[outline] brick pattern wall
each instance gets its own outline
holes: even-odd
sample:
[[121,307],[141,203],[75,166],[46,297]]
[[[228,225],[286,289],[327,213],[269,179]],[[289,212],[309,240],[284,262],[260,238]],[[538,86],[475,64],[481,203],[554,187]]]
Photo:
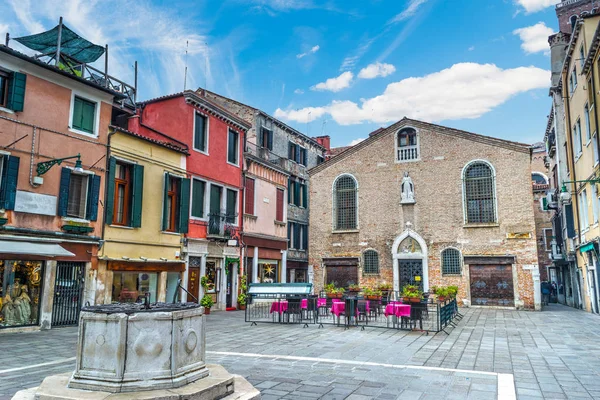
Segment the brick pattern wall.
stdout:
[[[460,249],[463,255],[512,255],[516,257],[516,277],[517,305],[533,309],[533,284],[530,267],[537,264],[537,258],[529,150],[509,145],[498,146],[496,141],[479,136],[449,134],[447,129],[427,124],[410,122],[419,130],[421,158],[419,162],[395,163],[394,152],[395,145],[394,134],[400,126],[396,125],[359,146],[349,155],[341,156],[326,167],[311,174],[310,254],[308,262],[314,266],[316,291],[323,287],[324,275],[322,259],[326,257],[361,257],[364,250],[372,248],[379,252],[380,276],[366,276],[359,272],[360,284],[368,286],[383,282],[392,283],[392,243],[405,229],[406,222],[413,223],[413,229],[426,241],[428,248],[429,286],[453,284],[459,286],[459,299],[469,300],[468,266],[464,266],[462,276],[441,276],[440,254],[443,249],[450,246]],[[483,228],[464,228],[463,223],[462,170],[467,163],[477,159],[489,160],[496,170],[498,226]],[[351,172],[358,180],[359,231],[350,233],[332,233],[332,184],[338,175]],[[400,205],[401,180],[405,171],[409,172],[415,187],[416,205]],[[508,239],[516,233],[524,234],[521,239]]]
[[573,15],[579,16],[583,12],[590,12],[593,7],[597,9],[600,8],[600,5],[597,0],[580,0],[579,2],[575,2],[571,5],[566,6],[555,9],[559,23],[559,31],[570,34],[572,31],[572,27],[570,19]]

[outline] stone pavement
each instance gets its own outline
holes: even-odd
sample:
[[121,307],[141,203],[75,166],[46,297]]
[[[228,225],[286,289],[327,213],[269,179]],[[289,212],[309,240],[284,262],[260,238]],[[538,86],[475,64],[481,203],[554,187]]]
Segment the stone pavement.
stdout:
[[[230,371],[244,376],[261,389],[264,399],[372,399],[479,399],[510,398],[513,374],[518,399],[600,399],[600,316],[553,304],[542,313],[483,309],[464,309],[465,317],[449,334],[426,335],[422,333],[373,328],[344,330],[333,326],[323,328],[261,324],[255,326],[245,323],[242,312],[221,312],[208,315],[207,348],[207,362],[221,364]],[[47,375],[73,370],[77,330],[73,327],[41,332],[14,334],[0,334],[0,400],[7,399],[20,388],[35,386]]]

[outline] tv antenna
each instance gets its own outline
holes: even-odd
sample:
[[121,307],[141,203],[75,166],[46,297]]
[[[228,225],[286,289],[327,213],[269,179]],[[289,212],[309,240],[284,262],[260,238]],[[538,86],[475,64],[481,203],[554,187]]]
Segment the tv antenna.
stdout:
[[186,40],[186,46],[185,59],[185,63],[184,82],[184,91],[186,90],[187,76],[187,68],[188,70],[187,63],[188,53],[189,41]]

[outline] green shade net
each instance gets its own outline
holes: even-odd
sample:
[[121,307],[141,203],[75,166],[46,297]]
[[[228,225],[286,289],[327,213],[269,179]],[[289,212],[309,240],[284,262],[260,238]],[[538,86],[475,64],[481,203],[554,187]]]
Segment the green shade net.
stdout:
[[[67,27],[63,23],[61,37],[61,55],[66,55],[80,62],[87,63],[91,63],[95,61],[104,54],[104,47],[96,45],[81,37]],[[51,56],[56,53],[57,48],[59,25],[50,30],[37,34],[15,38],[16,41],[29,48]]]

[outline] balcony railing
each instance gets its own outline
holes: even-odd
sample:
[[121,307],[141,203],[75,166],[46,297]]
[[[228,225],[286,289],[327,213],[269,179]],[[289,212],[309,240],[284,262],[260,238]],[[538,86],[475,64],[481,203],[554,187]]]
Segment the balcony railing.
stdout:
[[268,162],[286,170],[289,170],[288,160],[275,154],[268,149],[257,145],[253,143],[246,143],[246,153],[251,155],[255,157]]
[[397,161],[408,161],[417,160],[419,157],[418,150],[418,146],[404,146],[406,147],[401,147],[397,149]]
[[237,214],[215,213],[209,213],[208,233],[208,237],[227,239],[234,238],[237,228],[235,225]]

